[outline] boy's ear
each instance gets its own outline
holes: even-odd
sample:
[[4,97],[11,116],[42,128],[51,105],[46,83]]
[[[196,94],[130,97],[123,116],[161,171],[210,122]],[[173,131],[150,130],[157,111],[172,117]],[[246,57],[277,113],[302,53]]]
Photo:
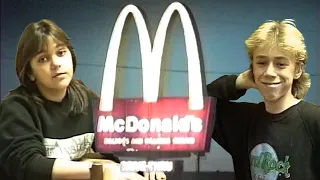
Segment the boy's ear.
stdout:
[[255,82],[253,71],[253,66],[251,62],[249,69],[250,71],[251,69],[251,74],[253,82]]
[[295,69],[294,79],[299,79],[301,76],[304,70],[304,64],[302,63],[297,63]]

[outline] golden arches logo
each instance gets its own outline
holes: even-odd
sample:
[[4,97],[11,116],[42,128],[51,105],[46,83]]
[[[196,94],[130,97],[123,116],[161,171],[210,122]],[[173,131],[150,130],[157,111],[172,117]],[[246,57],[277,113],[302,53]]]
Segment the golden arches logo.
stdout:
[[195,34],[189,14],[185,7],[180,2],[175,2],[170,4],[163,14],[161,19],[155,36],[153,49],[151,46],[151,42],[149,38],[149,33],[143,15],[137,7],[133,5],[126,6],[121,12],[116,21],[111,37],[104,68],[103,78],[101,92],[100,111],[111,111],[113,108],[113,103],[116,74],[116,68],[118,57],[118,53],[120,45],[122,33],[126,18],[131,13],[133,16],[137,26],[140,44],[142,62],[143,86],[143,96],[144,102],[156,102],[158,98],[160,75],[160,69],[166,34],[167,28],[172,15],[176,10],[179,14],[181,19],[185,37],[187,57],[188,57],[188,71],[189,93],[189,108],[192,110],[199,110],[203,108],[203,96],[200,63],[198,48]]

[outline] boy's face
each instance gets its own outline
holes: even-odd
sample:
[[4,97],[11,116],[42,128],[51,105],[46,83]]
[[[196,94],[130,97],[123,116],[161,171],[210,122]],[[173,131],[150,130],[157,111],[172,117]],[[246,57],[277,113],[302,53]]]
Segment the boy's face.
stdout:
[[276,101],[282,97],[288,97],[293,96],[291,92],[293,80],[299,78],[301,74],[298,67],[296,69],[296,64],[294,58],[294,54],[282,50],[276,46],[272,47],[262,47],[256,49],[253,55],[253,60],[252,64],[254,77],[257,88],[266,101],[271,101],[269,102]]

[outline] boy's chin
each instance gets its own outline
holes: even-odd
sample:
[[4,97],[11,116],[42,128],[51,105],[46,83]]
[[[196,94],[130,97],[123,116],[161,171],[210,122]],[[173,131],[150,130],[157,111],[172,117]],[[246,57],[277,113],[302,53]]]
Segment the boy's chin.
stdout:
[[280,99],[282,97],[278,94],[273,94],[267,93],[269,94],[264,94],[262,95],[264,99],[264,101],[270,102],[274,102]]

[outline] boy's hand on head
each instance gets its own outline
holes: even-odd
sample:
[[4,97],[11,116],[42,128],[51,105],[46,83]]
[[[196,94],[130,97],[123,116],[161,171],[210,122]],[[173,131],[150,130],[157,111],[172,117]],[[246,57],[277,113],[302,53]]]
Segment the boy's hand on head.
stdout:
[[236,88],[239,89],[245,89],[256,88],[256,87],[253,76],[252,70],[248,70],[244,72],[239,75],[236,80]]

